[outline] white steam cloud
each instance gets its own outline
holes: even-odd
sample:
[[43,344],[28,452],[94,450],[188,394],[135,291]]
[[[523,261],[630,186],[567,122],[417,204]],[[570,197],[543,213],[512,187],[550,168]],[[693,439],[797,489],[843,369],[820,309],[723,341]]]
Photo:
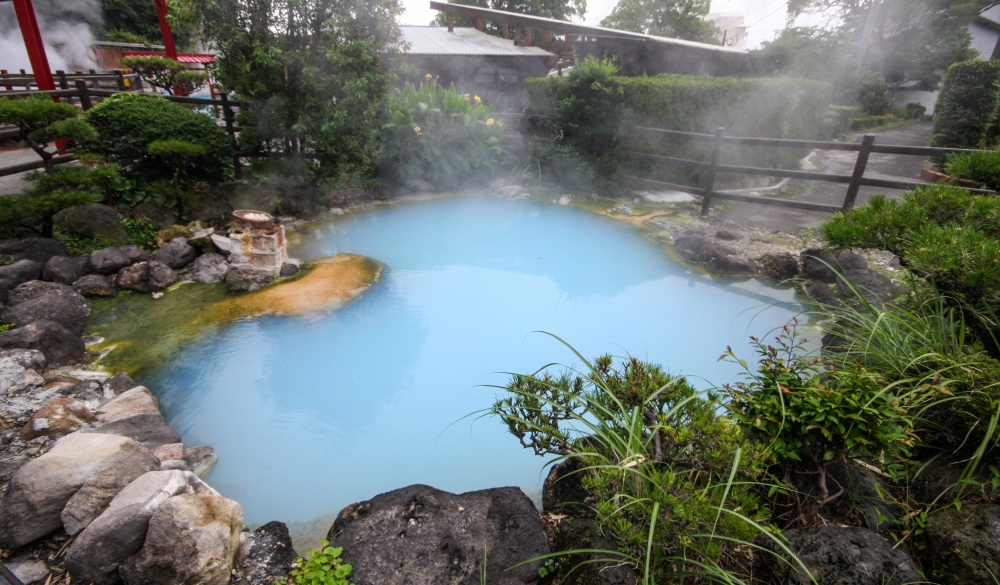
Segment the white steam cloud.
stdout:
[[[51,70],[85,70],[97,67],[92,48],[94,37],[93,27],[100,23],[102,16],[99,0],[34,0],[36,17]],[[0,7],[0,68],[15,72],[20,69],[32,71],[12,2],[1,2]]]

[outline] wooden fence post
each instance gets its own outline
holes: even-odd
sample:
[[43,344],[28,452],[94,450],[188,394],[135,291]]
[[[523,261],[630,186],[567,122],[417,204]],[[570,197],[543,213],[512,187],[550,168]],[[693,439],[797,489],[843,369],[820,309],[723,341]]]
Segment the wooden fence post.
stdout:
[[223,90],[219,96],[222,103],[222,110],[227,134],[230,136],[231,144],[234,151],[234,172],[237,179],[241,178],[242,172],[234,121],[234,115],[227,94]]
[[60,89],[69,89],[68,77],[65,71],[60,70],[55,72],[59,79]]
[[86,80],[78,79],[74,81],[79,95],[81,106],[84,111],[91,109],[93,105],[88,86]]
[[863,138],[853,173],[848,188],[843,205],[842,210],[847,211],[853,208],[858,194],[875,138],[875,134],[866,134]]
[[127,90],[127,86],[124,75],[123,71],[119,69],[115,71],[116,76],[116,80],[117,86],[119,91],[123,92]]
[[707,176],[706,177],[701,212],[701,216],[707,215],[710,207],[721,149],[723,136],[725,128],[719,127],[716,132],[713,144],[713,149]]

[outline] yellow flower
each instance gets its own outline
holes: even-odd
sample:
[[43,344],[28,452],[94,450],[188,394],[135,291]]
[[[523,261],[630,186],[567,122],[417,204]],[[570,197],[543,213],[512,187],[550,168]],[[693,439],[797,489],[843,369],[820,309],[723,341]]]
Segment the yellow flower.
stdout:
[[475,103],[480,104],[482,100],[481,99],[478,95],[475,95],[474,98]]
[[493,126],[494,124],[495,123],[493,118],[490,118],[485,122],[486,126]]
[[433,75],[429,73],[428,72],[425,76],[426,79],[429,80],[433,78]]
[[471,100],[470,99],[470,95],[469,93],[465,93],[464,95],[464,99],[467,101]]
[[421,128],[418,126],[414,126],[413,128],[414,132],[418,135],[422,134]]

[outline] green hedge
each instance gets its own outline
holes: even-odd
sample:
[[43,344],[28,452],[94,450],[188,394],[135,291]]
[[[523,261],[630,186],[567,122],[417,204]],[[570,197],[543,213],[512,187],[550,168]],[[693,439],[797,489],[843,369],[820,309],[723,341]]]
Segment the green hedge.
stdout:
[[1000,62],[975,60],[957,63],[949,67],[943,80],[941,90],[936,104],[931,141],[932,147],[979,148],[987,138],[987,130],[1000,102]]
[[[710,134],[722,126],[727,135],[791,139],[824,139],[829,128],[828,111],[832,88],[826,83],[801,79],[751,78],[713,78],[679,75],[652,77],[615,77],[623,91],[621,102],[624,127],[645,126]],[[626,131],[627,148],[689,159],[707,160],[711,147],[708,142],[670,138],[665,139],[646,134]],[[788,168],[795,168],[805,152],[785,148],[731,147],[722,152],[723,163]],[[532,113],[551,115],[555,110],[554,97],[567,78],[550,77],[529,79],[527,85]],[[624,171],[645,172],[658,169],[665,179],[682,182],[699,181],[698,173],[685,168],[665,169],[663,164],[650,165],[635,161]]]

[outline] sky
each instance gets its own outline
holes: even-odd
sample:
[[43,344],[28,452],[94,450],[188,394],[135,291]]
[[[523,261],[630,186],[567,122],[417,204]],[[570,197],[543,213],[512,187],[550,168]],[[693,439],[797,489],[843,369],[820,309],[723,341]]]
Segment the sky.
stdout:
[[[744,15],[746,24],[749,26],[746,48],[756,48],[762,42],[772,40],[776,32],[784,26],[785,16],[786,0],[712,0],[711,11],[715,13],[731,13]],[[406,11],[401,20],[402,24],[428,25],[437,12],[429,8],[430,0],[401,0]],[[618,0],[587,0],[587,12],[583,23],[596,25],[611,12]],[[448,0],[438,0],[444,2]]]

